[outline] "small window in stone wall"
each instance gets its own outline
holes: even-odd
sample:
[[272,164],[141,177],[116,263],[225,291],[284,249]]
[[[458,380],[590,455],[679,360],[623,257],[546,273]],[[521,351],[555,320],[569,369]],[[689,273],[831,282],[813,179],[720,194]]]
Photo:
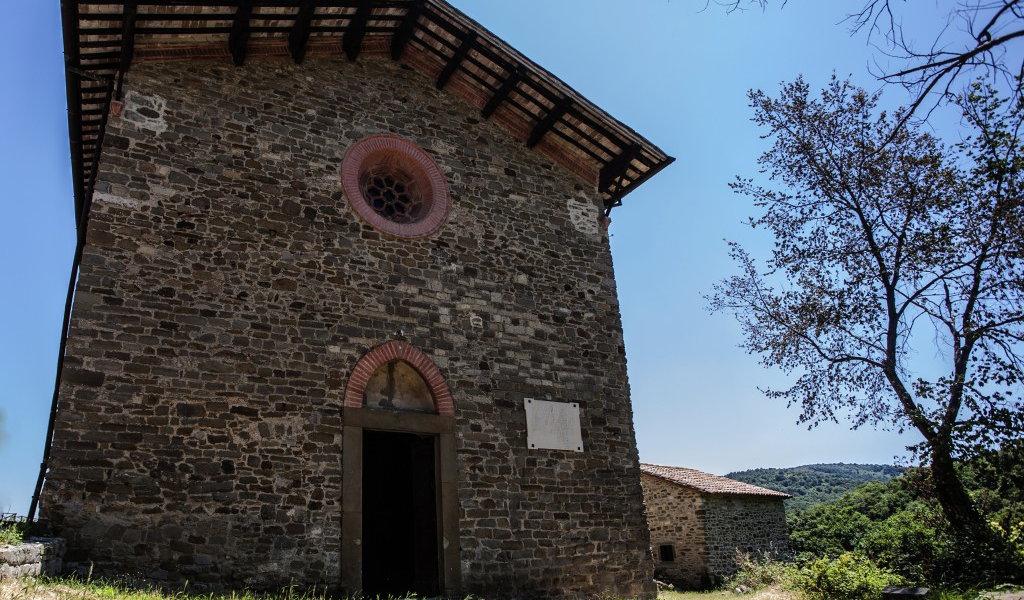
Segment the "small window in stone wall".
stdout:
[[450,190],[440,169],[427,153],[411,142],[393,135],[374,135],[359,141],[348,150],[341,166],[342,187],[354,211],[363,219],[377,229],[401,237],[412,238],[430,235],[440,228],[447,216],[450,203]]
[[674,562],[675,556],[674,546],[670,544],[664,544],[659,546],[659,557],[661,562]]
[[410,364],[402,360],[393,360],[379,367],[370,377],[365,389],[364,404],[369,407],[420,412],[436,412],[433,397],[427,383]]

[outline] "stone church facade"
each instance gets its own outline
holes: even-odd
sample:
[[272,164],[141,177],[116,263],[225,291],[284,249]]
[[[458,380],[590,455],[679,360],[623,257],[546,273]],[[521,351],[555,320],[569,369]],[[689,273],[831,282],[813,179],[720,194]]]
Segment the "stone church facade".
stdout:
[[[100,127],[93,139],[95,162],[79,147],[79,228],[85,232],[41,509],[42,519],[68,540],[67,560],[106,573],[127,573],[198,586],[268,588],[290,584],[382,593],[650,597],[654,590],[607,223],[609,208],[671,159],[442,2],[364,3],[348,20],[342,41],[309,31],[309,56],[295,57],[295,35],[307,8],[295,8],[284,39],[250,38],[239,59],[237,33],[246,2],[229,11],[230,41],[167,27],[174,44],[158,44],[159,21],[141,28],[143,9],[125,2],[119,27],[139,26],[133,49],[108,80]],[[573,407],[579,414],[580,450],[529,447],[525,404],[538,399]],[[422,38],[437,18],[462,29],[469,50],[439,62],[413,43],[393,58],[405,25]],[[520,64],[475,97],[467,64],[502,51]],[[531,78],[566,95],[561,104],[541,105],[532,121],[501,105],[501,92],[526,104]],[[602,163],[572,149],[586,137],[563,135],[572,125],[600,138],[584,117],[619,139]],[[87,14],[64,14],[82,71],[89,68]],[[69,101],[87,127],[91,84],[73,73]],[[380,33],[372,24],[390,14],[395,29]],[[312,7],[314,17],[346,9]]]
[[643,463],[641,478],[652,545],[652,556],[655,562],[655,577],[659,580],[690,588],[706,588],[717,584],[737,571],[739,556],[746,555],[755,558],[784,555],[787,548],[788,532],[783,501],[791,496],[784,493],[686,468]]

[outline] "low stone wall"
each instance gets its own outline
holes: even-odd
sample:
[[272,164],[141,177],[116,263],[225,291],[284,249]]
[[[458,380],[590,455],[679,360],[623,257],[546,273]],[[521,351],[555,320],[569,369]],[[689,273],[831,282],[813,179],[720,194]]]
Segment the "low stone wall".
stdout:
[[56,575],[60,573],[62,566],[62,561],[65,550],[65,541],[60,538],[29,538],[28,542],[18,545],[8,545],[0,546],[0,579],[9,578],[35,577],[41,575]]

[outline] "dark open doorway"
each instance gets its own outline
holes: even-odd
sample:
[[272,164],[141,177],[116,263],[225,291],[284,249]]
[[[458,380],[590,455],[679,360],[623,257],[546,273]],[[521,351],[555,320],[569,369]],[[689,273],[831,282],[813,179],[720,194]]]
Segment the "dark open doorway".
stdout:
[[365,430],[363,434],[362,497],[362,579],[364,596],[403,596],[411,592],[421,596],[437,596],[440,592],[438,535],[437,484],[435,436]]

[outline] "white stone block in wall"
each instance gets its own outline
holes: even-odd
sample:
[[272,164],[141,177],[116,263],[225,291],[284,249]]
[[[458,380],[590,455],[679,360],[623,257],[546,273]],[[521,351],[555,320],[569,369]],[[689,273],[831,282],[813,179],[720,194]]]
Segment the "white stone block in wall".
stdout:
[[579,405],[575,403],[556,402],[536,400],[527,398],[524,402],[527,419],[527,441],[530,449],[544,449],[565,450],[583,452]]

